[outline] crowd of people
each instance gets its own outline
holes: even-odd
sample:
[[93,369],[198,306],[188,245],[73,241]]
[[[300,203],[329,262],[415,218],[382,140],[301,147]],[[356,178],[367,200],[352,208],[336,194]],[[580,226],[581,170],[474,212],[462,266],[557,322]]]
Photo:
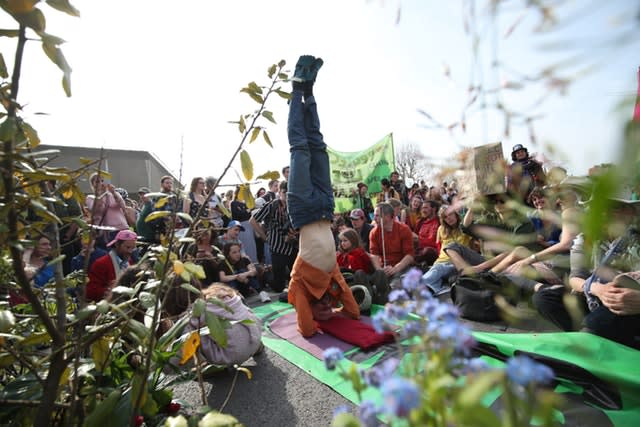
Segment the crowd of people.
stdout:
[[[63,253],[68,257],[63,273],[86,268],[88,275],[85,298],[95,301],[111,297],[111,290],[127,270],[134,267],[147,246],[163,243],[167,237],[190,224],[174,215],[150,216],[159,211],[188,214],[196,223],[192,228],[195,243],[186,249],[186,257],[203,266],[206,276],[197,286],[239,304],[235,299],[258,294],[265,302],[271,298],[267,290],[280,294],[297,309],[299,331],[307,337],[317,332],[315,321],[326,320],[339,307],[354,319],[372,303],[385,304],[392,289],[401,287],[401,279],[412,267],[423,270],[421,284],[436,296],[446,295],[455,281],[464,276],[491,277],[513,284],[540,315],[564,331],[583,329],[634,348],[640,348],[640,237],[637,231],[639,201],[611,198],[611,215],[603,220],[604,231],[599,242],[585,239],[581,220],[593,198],[588,187],[575,184],[560,167],[548,171],[520,144],[515,145],[505,179],[505,192],[488,195],[460,195],[456,181],[430,187],[423,181],[407,187],[396,170],[380,181],[381,192],[370,195],[368,185],[360,181],[352,192],[353,209],[345,213],[334,213],[333,192],[312,87],[321,62],[311,56],[295,73],[304,76],[294,83],[289,119],[290,164],[282,169],[282,179],[273,179],[255,193],[255,209],[249,209],[238,188],[219,195],[214,192],[218,181],[212,177],[194,177],[187,192],[175,190],[172,176],[162,176],[157,193],[140,187],[137,201],[96,173],[90,177],[91,191],[83,207],[65,199],[62,219],[82,215],[94,230],[94,238],[80,243],[74,221],[66,221],[60,232]],[[41,236],[34,249],[25,254],[25,266],[36,287],[44,287],[54,274],[47,262],[51,250],[49,238]],[[359,284],[365,295],[353,295],[349,285]],[[576,297],[573,309],[566,308],[569,296]],[[252,334],[251,351],[258,349]]]

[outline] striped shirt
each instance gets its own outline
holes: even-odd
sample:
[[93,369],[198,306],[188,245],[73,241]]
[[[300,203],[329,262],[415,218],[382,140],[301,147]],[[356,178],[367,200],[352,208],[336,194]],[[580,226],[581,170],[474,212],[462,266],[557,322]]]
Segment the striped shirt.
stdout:
[[291,242],[285,240],[289,231],[292,227],[286,208],[279,199],[275,199],[265,205],[258,211],[254,215],[255,220],[259,223],[263,223],[267,237],[267,242],[272,253],[276,253],[284,255],[293,255],[297,253],[298,248],[297,241]]

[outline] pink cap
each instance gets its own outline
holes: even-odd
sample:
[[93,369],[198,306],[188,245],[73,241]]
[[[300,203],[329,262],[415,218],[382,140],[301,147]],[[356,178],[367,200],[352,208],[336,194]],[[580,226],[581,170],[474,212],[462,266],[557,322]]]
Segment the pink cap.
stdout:
[[135,232],[128,230],[120,230],[116,235],[114,239],[107,244],[107,248],[113,245],[118,241],[136,241],[138,236]]

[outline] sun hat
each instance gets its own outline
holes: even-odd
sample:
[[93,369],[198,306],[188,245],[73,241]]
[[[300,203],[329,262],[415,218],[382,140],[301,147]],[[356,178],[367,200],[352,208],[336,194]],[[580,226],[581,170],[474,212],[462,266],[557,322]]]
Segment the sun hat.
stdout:
[[241,224],[240,222],[236,220],[233,220],[229,222],[227,226],[227,229],[230,229],[234,227],[239,227],[241,231],[245,231],[245,229]]
[[130,230],[120,230],[116,235],[114,239],[107,244],[107,247],[111,247],[113,245],[118,241],[136,241],[138,237],[136,233]]

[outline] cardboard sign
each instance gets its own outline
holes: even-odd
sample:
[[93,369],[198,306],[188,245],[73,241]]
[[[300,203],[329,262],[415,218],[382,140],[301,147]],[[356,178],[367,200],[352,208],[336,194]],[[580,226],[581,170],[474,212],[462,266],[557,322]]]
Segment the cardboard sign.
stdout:
[[465,169],[458,178],[459,187],[462,193],[466,196],[499,194],[505,192],[505,162],[501,142],[474,147],[465,157]]

